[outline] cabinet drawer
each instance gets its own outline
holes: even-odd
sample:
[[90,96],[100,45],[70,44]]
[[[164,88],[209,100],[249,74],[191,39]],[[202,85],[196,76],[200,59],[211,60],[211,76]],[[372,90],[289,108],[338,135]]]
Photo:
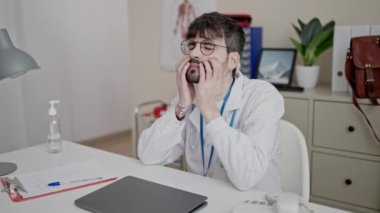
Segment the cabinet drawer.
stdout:
[[[380,155],[380,145],[375,140],[369,127],[357,109],[350,103],[325,102],[321,101],[315,101],[314,106],[314,121],[313,144],[317,146],[332,148],[349,151],[368,154]],[[380,133],[380,108],[369,105],[362,105],[362,107],[371,121],[374,128],[379,135]]]
[[315,152],[312,155],[312,180],[311,191],[312,195],[347,203],[376,210],[380,210],[380,162],[370,161],[360,159],[343,157]]

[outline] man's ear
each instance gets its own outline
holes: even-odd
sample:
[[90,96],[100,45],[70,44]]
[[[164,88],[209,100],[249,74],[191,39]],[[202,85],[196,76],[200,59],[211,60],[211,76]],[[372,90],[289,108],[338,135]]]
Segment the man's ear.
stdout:
[[240,61],[240,54],[237,52],[230,52],[228,56],[228,68],[229,70],[233,70],[236,69]]

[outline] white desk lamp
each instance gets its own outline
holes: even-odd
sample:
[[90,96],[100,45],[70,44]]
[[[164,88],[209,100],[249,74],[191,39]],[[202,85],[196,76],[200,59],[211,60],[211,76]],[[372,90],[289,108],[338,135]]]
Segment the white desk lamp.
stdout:
[[[30,55],[25,52],[21,50],[16,48],[11,41],[8,33],[6,29],[0,29],[0,80],[7,78],[16,78],[24,74],[30,70],[36,69],[40,68],[35,61]],[[14,163],[6,162],[0,162],[0,176],[8,174],[16,170],[18,166]]]

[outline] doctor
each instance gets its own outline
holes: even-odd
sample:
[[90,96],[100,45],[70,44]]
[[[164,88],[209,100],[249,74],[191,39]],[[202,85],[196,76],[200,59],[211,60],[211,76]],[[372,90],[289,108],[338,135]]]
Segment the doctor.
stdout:
[[[147,165],[158,164],[163,165],[171,163],[184,154],[188,171],[205,176],[230,181],[238,190],[258,189],[275,192],[281,191],[279,168],[279,147],[278,138],[279,122],[284,112],[283,98],[273,86],[265,81],[251,80],[242,75],[238,68],[245,41],[244,32],[238,23],[232,19],[217,12],[203,14],[190,24],[185,40],[181,44],[181,48],[184,55],[176,64],[176,76],[178,94],[171,104],[171,108],[149,128],[144,130],[139,140],[138,155],[142,163]],[[193,71],[186,75],[188,68]]]

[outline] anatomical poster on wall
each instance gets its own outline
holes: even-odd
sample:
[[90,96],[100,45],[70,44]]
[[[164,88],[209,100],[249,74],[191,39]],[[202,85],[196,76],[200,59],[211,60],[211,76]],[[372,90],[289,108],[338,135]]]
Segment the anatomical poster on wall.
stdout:
[[175,65],[178,59],[182,56],[181,47],[181,43],[185,38],[186,32],[189,25],[195,18],[201,15],[206,12],[216,11],[216,0],[161,0],[161,38],[160,59],[161,69],[165,71],[175,71]]

